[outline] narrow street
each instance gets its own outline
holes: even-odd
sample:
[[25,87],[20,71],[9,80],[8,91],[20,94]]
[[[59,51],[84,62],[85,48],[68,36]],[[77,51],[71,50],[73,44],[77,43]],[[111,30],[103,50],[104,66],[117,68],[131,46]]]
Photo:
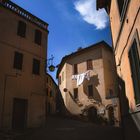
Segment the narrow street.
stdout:
[[58,118],[54,117],[48,119],[48,123],[44,127],[35,129],[25,133],[25,134],[17,136],[15,139],[16,140],[100,140],[104,139],[107,140],[122,140],[122,134],[121,129],[108,126],[99,126],[91,123],[78,121],[65,118]]

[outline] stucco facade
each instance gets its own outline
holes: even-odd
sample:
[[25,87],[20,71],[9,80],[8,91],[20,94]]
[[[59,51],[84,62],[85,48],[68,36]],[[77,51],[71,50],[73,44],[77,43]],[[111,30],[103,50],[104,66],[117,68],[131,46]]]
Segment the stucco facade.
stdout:
[[[45,97],[46,93],[45,88],[45,65],[47,46],[48,31],[47,28],[48,24],[39,19],[28,12],[22,9],[18,6],[11,2],[6,3],[0,3],[0,63],[0,68],[1,66],[0,75],[0,127],[9,129],[14,128],[21,128],[38,126],[42,125],[45,121]],[[40,34],[40,42],[35,43],[35,33],[36,29]],[[20,35],[18,35],[18,31],[19,21],[25,26],[20,29]],[[21,36],[24,31],[25,28],[25,35]]]
[[[115,56],[117,68],[117,72],[120,79],[124,82],[125,86],[125,93],[120,92],[120,94],[125,94],[126,98],[128,101],[129,108],[129,112],[132,116],[136,124],[140,131],[140,105],[139,107],[140,101],[140,82],[139,84],[140,78],[140,65],[136,62],[140,60],[140,25],[140,0],[124,0],[119,3],[121,1],[117,0],[113,1],[114,0],[110,1],[110,4],[102,6],[103,7],[108,7],[107,11],[109,15],[113,42]],[[123,109],[125,105],[123,102],[121,105]],[[122,115],[126,115],[126,112],[122,112]],[[135,53],[133,51],[136,46]],[[138,58],[134,58],[135,55]],[[132,58],[132,54],[133,56],[133,61]],[[110,6],[110,7],[107,6],[111,5]]]
[[57,99],[55,98],[57,98],[57,94],[59,94],[58,87],[58,86],[50,75],[47,73],[46,76],[46,81],[45,79],[46,83],[46,111],[47,111],[46,115],[48,116],[49,115],[53,115],[57,113],[57,108],[56,106],[57,102],[56,104]]
[[[109,115],[109,110],[107,110],[111,107],[113,108],[114,120],[116,125],[118,125],[120,120],[119,111],[118,101],[117,94],[117,89],[115,88],[116,80],[116,73],[114,59],[111,47],[109,46],[104,42],[100,42],[87,48],[85,48],[69,55],[64,57],[61,62],[57,73],[57,77],[59,78],[59,87],[66,107],[69,112],[74,115],[81,115],[88,116],[88,112],[91,108],[95,108],[97,110],[97,114],[102,117],[107,119],[108,121],[110,120]],[[90,60],[92,64],[93,68],[92,70],[89,70],[89,79],[84,79],[83,83],[81,85],[77,86],[77,80],[73,80],[72,77],[75,63],[77,66],[77,71],[78,71],[77,75],[80,74],[87,72],[87,61]],[[92,86],[93,95],[89,97],[89,91],[88,86]],[[75,99],[74,95],[75,96],[74,90],[75,88],[78,92]],[[110,89],[112,93],[112,95],[109,95],[109,94]]]

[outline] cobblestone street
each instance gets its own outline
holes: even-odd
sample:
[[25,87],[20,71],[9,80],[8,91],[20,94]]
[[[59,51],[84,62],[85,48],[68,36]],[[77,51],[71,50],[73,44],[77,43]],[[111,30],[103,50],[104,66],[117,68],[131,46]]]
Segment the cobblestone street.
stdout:
[[74,120],[59,118],[49,118],[47,123],[46,126],[32,130],[29,131],[20,136],[20,135],[15,138],[15,140],[103,140],[101,139],[110,140],[122,140],[122,134],[121,129],[108,126],[99,126],[91,123]]

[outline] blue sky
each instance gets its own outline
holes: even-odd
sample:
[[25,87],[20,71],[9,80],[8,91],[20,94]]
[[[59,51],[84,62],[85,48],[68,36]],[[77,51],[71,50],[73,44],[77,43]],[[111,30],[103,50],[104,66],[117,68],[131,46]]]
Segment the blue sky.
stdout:
[[[52,54],[54,57],[54,65],[55,65],[59,64],[61,60],[64,56],[76,51],[78,47],[87,47],[92,44],[96,43],[104,39],[107,43],[112,44],[111,42],[111,38],[109,25],[108,18],[106,13],[103,9],[97,12],[96,9],[96,5],[95,0],[10,0],[12,1],[31,13],[36,16],[40,18],[49,24],[49,28],[48,49],[48,56],[49,58]],[[56,72],[52,72],[54,73],[50,73],[53,77],[55,80],[55,76]]]

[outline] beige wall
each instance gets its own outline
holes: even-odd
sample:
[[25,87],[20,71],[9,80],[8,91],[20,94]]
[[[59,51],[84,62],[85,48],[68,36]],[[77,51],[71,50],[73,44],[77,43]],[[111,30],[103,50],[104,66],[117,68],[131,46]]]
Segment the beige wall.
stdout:
[[[134,112],[140,110],[140,108],[136,106],[134,95],[134,91],[131,74],[129,58],[128,59],[128,54],[134,40],[135,38],[139,49],[140,47],[140,43],[139,45],[140,39],[139,41],[140,33],[140,0],[131,0],[128,5],[126,15],[124,18],[124,23],[120,20],[120,16],[119,15],[117,1],[112,1],[111,5],[110,16],[111,26],[113,41],[114,47],[116,46],[115,51],[115,56],[117,68],[118,76],[119,74],[120,78],[124,80],[125,84],[126,95],[129,103],[130,111]],[[140,127],[140,115],[136,114],[135,121],[136,119],[137,124],[139,124],[139,129]],[[120,29],[121,31],[121,32],[119,36],[118,43],[116,44],[116,39],[117,41],[118,36]],[[122,25],[122,29],[121,27]]]
[[[104,47],[100,47],[95,49],[94,48],[89,51],[85,51],[85,52],[73,57],[67,60],[59,74],[59,76],[61,75],[62,77],[62,72],[66,73],[65,74],[65,77],[63,82],[59,86],[62,95],[64,99],[66,108],[71,112],[71,113],[76,115],[83,114],[83,110],[88,107],[93,106],[99,111],[102,107],[103,108],[105,109],[108,105],[112,105],[112,103],[111,99],[106,99],[107,88],[108,89],[109,88],[113,89],[115,95],[117,91],[114,86],[116,78],[116,73],[114,65],[113,66],[114,61],[112,52]],[[76,82],[76,80],[72,80],[73,70],[73,64],[78,64],[78,75],[87,71],[86,64],[87,59],[92,59],[93,69],[90,73],[90,80],[84,80],[83,84],[77,87]],[[77,102],[73,101],[69,93],[70,92],[72,96],[73,94],[73,90],[74,88],[78,88],[78,97],[79,101]],[[94,99],[89,99],[87,95],[88,93],[88,85],[93,85],[93,87]],[[116,99],[117,105],[116,111],[115,112],[115,116],[118,121],[120,120],[118,111],[119,113],[118,106],[118,99]],[[105,118],[108,118],[108,115],[107,110],[104,115]],[[110,59],[112,65],[107,65],[107,64]],[[67,93],[63,91],[64,88],[68,89]],[[114,71],[111,71],[107,72],[109,68],[113,70]],[[99,101],[99,98],[101,98],[101,101]],[[98,105],[98,101],[100,102]]]
[[[53,115],[51,114],[56,114],[57,113],[56,106],[56,100],[58,92],[58,87],[54,81],[53,81],[51,76],[47,74],[46,75],[46,88],[48,88],[48,93],[46,101],[48,103],[46,104],[50,104],[50,112],[48,112],[48,116],[49,114]],[[45,106],[47,107],[47,111],[49,111],[49,107],[48,109],[49,105]],[[52,95],[50,95],[51,93],[52,91]]]
[[[140,14],[139,12],[140,0],[136,0],[134,1],[130,1],[130,3],[128,7],[128,9],[125,20],[124,19],[124,24],[120,34],[119,39],[116,50],[115,51],[116,65],[120,64],[119,63],[120,60],[121,62],[121,63],[119,67],[117,67],[118,73],[121,78],[125,81],[126,89],[126,94],[129,100],[129,104],[131,105],[134,110],[135,106],[135,103],[133,90],[132,81],[131,75],[130,66],[128,55],[129,50],[135,37],[138,41],[138,36],[140,36],[140,26],[139,28],[140,22]],[[119,17],[120,16],[116,16],[116,18],[111,20],[111,25],[113,40],[119,36],[116,35],[118,34],[112,31],[114,30],[112,29],[117,28],[117,30],[120,30],[120,28],[119,24],[121,24]],[[116,6],[115,1],[112,1],[110,14],[110,18],[113,18],[113,13],[118,10]],[[116,44],[114,41],[114,46],[116,46]],[[127,20],[128,18],[128,22],[127,24]],[[118,23],[118,24],[115,23],[119,22]],[[122,54],[122,58],[121,56]]]
[[[38,126],[44,123],[45,119],[45,97],[44,99],[45,93],[45,64],[47,45],[47,39],[48,33],[37,26],[28,21],[25,20],[12,12],[1,7],[0,16],[0,67],[1,65],[0,76],[0,116],[1,118],[3,114],[3,127],[10,128],[12,127],[12,120],[13,102],[13,98],[27,99],[28,101],[27,118],[27,126],[29,127]],[[17,70],[13,68],[14,58],[14,52],[16,51],[22,53],[23,53],[23,61],[22,70]],[[18,22],[20,19],[26,23],[26,37],[22,38],[17,35],[17,32]],[[40,75],[36,75],[32,74],[33,57],[39,60],[40,60]],[[39,29],[42,33],[42,45],[40,46],[35,44],[34,41],[34,33],[35,29]],[[3,104],[4,100],[4,93],[5,95],[5,100],[4,113],[2,113]],[[5,88],[5,94],[4,91],[4,86]],[[1,122],[0,125],[2,125]],[[6,84],[5,82],[6,79]]]

